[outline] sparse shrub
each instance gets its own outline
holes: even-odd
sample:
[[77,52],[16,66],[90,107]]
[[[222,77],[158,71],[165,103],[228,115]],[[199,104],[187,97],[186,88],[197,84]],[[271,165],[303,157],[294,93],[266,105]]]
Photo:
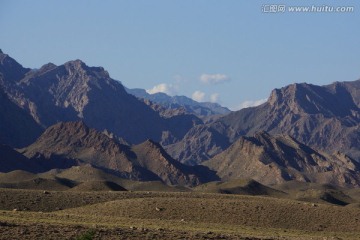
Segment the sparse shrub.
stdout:
[[95,235],[95,231],[94,230],[90,230],[86,232],[82,235],[76,238],[76,240],[93,240],[93,239]]

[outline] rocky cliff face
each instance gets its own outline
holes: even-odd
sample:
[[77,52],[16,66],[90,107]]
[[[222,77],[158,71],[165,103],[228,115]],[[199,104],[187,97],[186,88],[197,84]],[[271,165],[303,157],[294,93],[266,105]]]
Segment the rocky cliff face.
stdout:
[[344,154],[338,153],[331,155],[317,151],[300,143],[294,139],[288,136],[282,135],[271,136],[265,132],[260,132],[251,137],[242,137],[234,143],[226,150],[203,164],[216,171],[220,177],[224,180],[243,178],[252,178],[264,184],[276,184],[291,180],[329,184],[341,186],[360,186],[360,164]]

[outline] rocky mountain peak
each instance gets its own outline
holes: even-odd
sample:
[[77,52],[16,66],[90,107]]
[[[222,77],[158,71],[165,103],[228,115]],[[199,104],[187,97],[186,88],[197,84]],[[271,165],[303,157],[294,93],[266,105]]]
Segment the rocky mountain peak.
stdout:
[[24,149],[24,155],[30,158],[33,158],[40,155],[47,159],[52,159],[56,156],[67,159],[66,161],[77,159],[81,161],[99,166],[107,167],[114,170],[119,167],[117,161],[123,160],[124,167],[119,170],[128,170],[131,168],[129,162],[126,158],[126,146],[121,145],[117,141],[94,129],[89,127],[82,121],[75,121],[73,122],[60,122],[50,127],[40,136],[36,142]]
[[110,78],[110,77],[107,71],[102,67],[91,67],[87,66],[84,62],[78,59],[77,60],[69,61],[64,64],[64,66],[67,72],[71,75],[85,76],[99,78]]
[[302,93],[306,87],[305,83],[300,84],[296,83],[287,86],[280,89],[275,89],[272,91],[268,100],[271,106],[278,107],[284,105],[284,104],[290,106],[296,104],[297,100],[297,96],[301,95],[301,91]]
[[48,63],[44,65],[39,69],[39,72],[46,72],[54,69],[58,66],[52,63]]
[[14,82],[19,80],[24,77],[25,74],[31,70],[32,69],[26,68],[25,68],[15,60],[8,55],[1,52],[0,55],[0,73],[2,73],[2,79],[9,82]]
[[52,142],[53,146],[48,145],[49,149],[54,148],[61,146],[65,148],[75,148],[76,152],[76,147],[85,146],[91,146],[91,145],[95,147],[102,144],[98,141],[103,141],[109,139],[106,135],[97,132],[93,129],[89,129],[89,127],[82,121],[76,121],[74,122],[61,122],[54,125],[48,128],[40,137],[35,143],[35,145],[43,145],[47,143],[51,144]]
[[1,51],[0,54],[0,61],[1,65],[10,64],[10,63],[14,64],[15,62],[17,63],[16,61],[7,54],[6,54]]
[[149,139],[144,142],[134,147],[143,151],[147,152],[147,153],[143,155],[148,156],[153,154],[152,158],[156,159],[159,161],[164,160],[172,162],[176,161],[169,156],[169,155],[163,148],[160,144],[150,139]]
[[77,133],[88,132],[89,130],[88,126],[82,121],[74,121],[72,122],[61,122],[54,125],[50,128],[48,128],[48,130],[59,131],[73,131]]
[[89,126],[101,131],[106,129],[130,143],[138,144],[149,138],[153,139],[158,142],[162,141],[163,132],[169,131],[177,139],[181,138],[196,123],[201,123],[201,120],[189,115],[173,116],[165,118],[137,98],[127,93],[121,83],[111,78],[106,70],[101,67],[90,67],[80,60],[74,60],[58,66],[50,63],[37,70],[25,69],[18,63],[18,69],[11,66],[0,65],[0,85],[13,102],[28,113],[40,126],[46,128],[60,122],[76,121],[83,119]]
[[110,140],[110,138],[104,134],[88,127],[83,121],[74,121],[70,122],[61,122],[54,125],[46,129],[46,130],[37,141],[42,141],[42,142],[51,140],[58,143],[63,141],[64,145],[74,143],[75,145],[80,142],[84,143],[86,145],[94,145],[94,146],[98,145],[100,141],[103,141],[107,139]]
[[4,53],[3,53],[1,49],[0,50],[0,61],[4,61],[2,60],[8,57],[8,55]]
[[160,144],[156,142],[151,139],[148,139],[141,144],[146,145],[147,145],[151,147],[157,148],[161,148],[161,145]]
[[[41,149],[42,148],[47,145],[47,150],[55,152],[59,149],[70,154],[75,153],[80,149],[85,148],[89,148],[97,150],[102,152],[106,151],[110,153],[119,153],[123,151],[123,144],[115,138],[112,138],[105,134],[87,126],[83,121],[76,121],[72,122],[61,122],[54,125],[46,129],[46,130],[33,145],[36,149],[39,145]],[[29,152],[30,156],[33,154]]]
[[81,70],[82,69],[88,68],[88,67],[84,62],[79,59],[77,59],[75,60],[69,61],[64,64],[65,67],[69,69]]
[[320,114],[326,117],[341,116],[341,117],[350,116],[357,116],[356,112],[358,111],[357,102],[357,98],[353,98],[355,94],[352,95],[346,88],[345,84],[337,82],[323,87],[305,83],[294,84],[278,89],[273,90],[268,101],[271,107],[271,112],[277,112],[279,111],[283,114]]

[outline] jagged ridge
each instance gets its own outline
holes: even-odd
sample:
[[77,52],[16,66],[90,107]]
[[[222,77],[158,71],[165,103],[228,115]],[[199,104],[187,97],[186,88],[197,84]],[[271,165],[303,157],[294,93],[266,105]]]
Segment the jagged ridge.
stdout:
[[[138,145],[132,147],[122,144],[115,138],[111,138],[104,134],[86,126],[85,122],[75,122],[59,123],[47,129],[35,143],[21,151],[30,159],[41,158],[65,162],[69,161],[81,164],[89,163],[95,166],[118,174],[123,177],[138,180],[160,180],[168,184],[195,185],[203,182],[201,176],[197,171],[197,168],[186,166],[174,160],[164,151],[160,145],[150,140]],[[205,175],[212,172],[210,171],[202,173]]]
[[313,149],[300,143],[291,137],[284,135],[278,135],[272,136],[265,132],[260,132],[251,137],[242,137],[234,143],[226,150],[203,164],[216,171],[219,176],[224,180],[243,178],[252,178],[264,184],[276,184],[291,180],[295,180],[305,182],[311,182],[331,184],[342,186],[360,186],[360,181],[359,172],[360,168],[360,164],[349,157],[343,154],[330,155],[316,151]]

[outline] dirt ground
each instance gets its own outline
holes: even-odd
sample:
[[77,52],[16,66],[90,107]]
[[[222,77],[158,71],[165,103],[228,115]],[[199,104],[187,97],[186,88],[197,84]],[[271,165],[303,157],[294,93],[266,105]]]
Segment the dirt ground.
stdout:
[[287,199],[280,199],[271,197],[199,193],[191,192],[184,193],[144,192],[83,192],[0,189],[0,239],[149,239],[360,239],[360,208],[345,207],[328,204],[318,204]]

